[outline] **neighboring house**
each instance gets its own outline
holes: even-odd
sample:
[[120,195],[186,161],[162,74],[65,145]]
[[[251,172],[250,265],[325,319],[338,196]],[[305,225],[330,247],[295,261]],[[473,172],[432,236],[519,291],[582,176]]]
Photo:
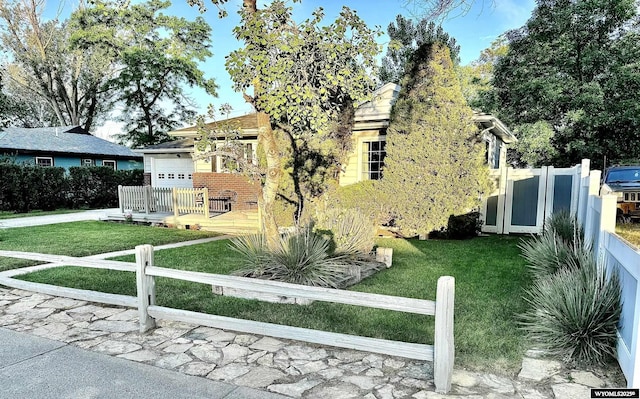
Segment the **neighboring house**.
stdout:
[[[372,100],[361,105],[356,110],[353,131],[354,150],[347,160],[340,176],[340,185],[344,186],[365,180],[376,180],[381,178],[385,154],[386,132],[389,122],[391,108],[397,97],[401,86],[390,83],[383,86],[374,93]],[[257,192],[255,188],[247,189],[246,185],[251,186],[244,177],[228,173],[224,159],[220,157],[201,158],[192,143],[190,152],[193,166],[193,187],[208,187],[212,193],[228,190],[236,191],[240,190],[247,191],[247,198],[242,199],[246,202],[248,197],[254,198]],[[515,137],[503,123],[491,114],[474,113],[474,120],[477,124],[482,138],[486,144],[487,164],[491,169],[506,168],[506,153],[507,145],[516,141]],[[210,128],[225,126],[233,126],[238,129],[240,142],[245,146],[245,156],[256,160],[258,126],[256,113],[209,124]],[[198,137],[197,127],[189,127],[168,133],[173,136],[187,138],[187,140],[176,141],[174,145],[179,147],[179,154],[186,156],[186,150],[183,144]],[[141,150],[145,155],[145,165],[152,165],[152,157],[159,156],[161,150],[154,146]],[[173,174],[175,178],[179,166],[176,156],[177,147],[162,153],[163,159],[169,159],[176,165]],[[155,168],[156,176],[152,176],[151,182],[160,182],[160,174],[167,176],[172,167],[168,162],[161,169]],[[174,178],[173,182],[178,184],[179,180]],[[171,143],[167,143],[170,149]]]
[[143,165],[141,156],[124,146],[116,144],[92,135],[85,130],[78,126],[62,126],[58,127],[38,128],[5,128],[0,131],[0,157],[9,157],[19,163],[33,164],[45,167],[52,166],[68,169],[74,166],[104,166],[119,170],[141,169]]

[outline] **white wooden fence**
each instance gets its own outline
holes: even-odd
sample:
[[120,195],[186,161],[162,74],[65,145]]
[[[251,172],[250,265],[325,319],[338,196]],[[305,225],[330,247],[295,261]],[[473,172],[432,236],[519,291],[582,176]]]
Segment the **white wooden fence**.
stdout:
[[[78,266],[136,272],[137,297],[102,293],[29,282],[11,278],[6,274],[0,277],[0,284],[31,291],[83,300],[138,308],[141,333],[155,327],[155,318],[160,318],[231,330],[372,352],[434,362],[434,382],[437,392],[446,393],[450,390],[454,360],[454,335],[453,331],[455,279],[449,276],[440,277],[437,283],[436,301],[306,286],[250,278],[186,271],[157,267],[153,263],[153,247],[149,245],[136,246],[136,264],[129,263],[10,251],[0,251],[0,256],[14,257],[55,263],[59,265]],[[419,344],[356,336],[225,317],[158,306],[155,300],[155,277],[166,277],[199,283],[277,295],[435,316],[434,345]],[[43,266],[36,266],[32,268],[16,269],[9,275],[25,274]]]
[[177,217],[182,214],[197,214],[204,215],[205,218],[209,218],[209,199],[208,188],[173,188],[173,196],[174,216]]
[[173,211],[172,189],[164,187],[140,186],[118,186],[119,206],[121,212],[123,213],[127,210],[146,213],[157,212],[169,213]]
[[[173,188],[142,186],[119,186],[118,189],[120,210],[123,214],[127,210],[149,214],[153,212],[172,213],[177,217],[183,214],[197,214],[202,215],[207,218],[209,217],[210,205],[209,193],[207,188]],[[219,212],[223,212],[229,209],[222,207],[216,207],[215,211]]]

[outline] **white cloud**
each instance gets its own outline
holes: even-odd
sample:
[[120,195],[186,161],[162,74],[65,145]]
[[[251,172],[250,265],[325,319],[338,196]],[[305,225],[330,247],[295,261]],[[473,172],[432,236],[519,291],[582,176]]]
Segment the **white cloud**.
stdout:
[[494,0],[494,7],[496,14],[502,21],[502,25],[504,29],[513,29],[521,27],[531,17],[531,13],[535,6],[535,1],[531,0]]

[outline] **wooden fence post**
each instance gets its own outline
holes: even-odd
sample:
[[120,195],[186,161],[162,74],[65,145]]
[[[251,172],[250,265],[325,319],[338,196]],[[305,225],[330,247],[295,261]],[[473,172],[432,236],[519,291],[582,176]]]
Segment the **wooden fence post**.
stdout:
[[123,187],[124,186],[120,185],[118,187],[118,196],[120,212],[123,213],[124,213],[124,206],[123,191]]
[[209,214],[209,194],[208,189],[209,188],[205,187],[203,189],[203,199],[204,215],[206,219],[208,219],[210,215]]
[[453,331],[454,323],[454,309],[455,281],[454,277],[448,276],[443,276],[438,279],[437,285],[435,319],[434,350],[434,382],[436,392],[446,394],[451,388],[452,377],[454,361],[454,335]]
[[150,191],[151,186],[146,185],[148,186],[143,186],[144,199],[144,203],[145,213],[148,215],[150,213],[151,209],[150,210],[151,204],[151,198],[152,196]]
[[179,215],[177,192],[177,188],[173,187],[172,190],[172,201],[174,213],[175,221],[176,225],[177,223],[177,219]]
[[153,246],[149,245],[140,245],[135,247],[136,253],[136,272],[137,294],[140,331],[142,334],[155,326],[155,320],[148,313],[148,306],[155,305],[155,280],[153,276],[146,275],[146,266],[152,266],[154,257]]

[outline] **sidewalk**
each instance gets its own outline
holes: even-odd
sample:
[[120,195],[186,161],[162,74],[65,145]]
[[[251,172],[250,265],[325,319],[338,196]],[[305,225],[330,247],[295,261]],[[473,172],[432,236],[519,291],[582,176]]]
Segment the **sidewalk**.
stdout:
[[0,228],[28,227],[69,222],[92,220],[99,220],[105,217],[107,213],[119,212],[119,209],[99,209],[95,210],[79,211],[77,212],[64,214],[37,216],[12,218],[0,220]]
[[86,351],[60,342],[0,328],[0,381],[2,381],[2,398],[9,399],[40,398],[141,398],[158,399],[162,398],[179,399],[285,399],[283,396],[225,383],[187,375],[98,353]]

